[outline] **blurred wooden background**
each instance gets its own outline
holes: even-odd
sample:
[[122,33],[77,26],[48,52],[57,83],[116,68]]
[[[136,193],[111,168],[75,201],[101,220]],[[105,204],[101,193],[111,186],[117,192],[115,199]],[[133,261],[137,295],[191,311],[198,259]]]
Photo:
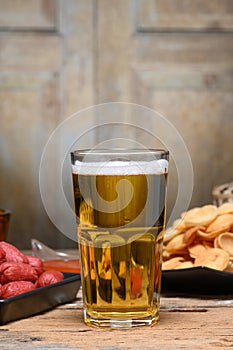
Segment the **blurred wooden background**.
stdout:
[[42,204],[39,189],[38,171],[43,148],[48,138],[59,123],[75,112],[98,103],[113,101],[131,102],[151,107],[164,115],[173,123],[184,139],[192,159],[194,170],[194,190],[190,207],[212,202],[211,193],[213,186],[233,180],[233,155],[232,142],[233,120],[232,78],[233,66],[233,0],[0,0],[0,207],[10,209],[12,216],[8,240],[21,248],[29,248],[31,237],[36,237],[52,247],[70,247],[77,245],[59,232],[49,219]]

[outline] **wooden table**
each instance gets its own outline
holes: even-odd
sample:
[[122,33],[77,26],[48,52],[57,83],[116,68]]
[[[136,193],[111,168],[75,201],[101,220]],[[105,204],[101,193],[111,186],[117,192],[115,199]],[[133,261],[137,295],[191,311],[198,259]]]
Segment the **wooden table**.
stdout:
[[8,350],[10,349],[19,350],[64,349],[68,350],[73,349],[123,350],[130,349],[150,350],[159,349],[175,350],[186,349],[190,350],[205,349],[233,349],[233,300],[211,299],[161,298],[160,323],[151,327],[144,327],[127,330],[100,330],[86,326],[83,322],[81,290],[77,296],[77,300],[73,303],[60,306],[53,310],[40,315],[10,323],[0,327],[0,349]]

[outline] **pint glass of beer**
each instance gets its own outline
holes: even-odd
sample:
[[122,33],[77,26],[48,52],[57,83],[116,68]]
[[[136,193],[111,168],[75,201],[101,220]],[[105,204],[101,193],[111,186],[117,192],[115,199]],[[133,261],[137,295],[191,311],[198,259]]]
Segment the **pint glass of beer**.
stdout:
[[159,317],[162,248],[165,225],[166,182],[168,169],[168,152],[163,150],[143,149],[102,149],[100,150],[79,150],[71,153],[74,198],[77,223],[77,230],[81,267],[81,273],[85,323],[99,327],[122,328],[129,328],[137,326],[150,325],[157,322]]

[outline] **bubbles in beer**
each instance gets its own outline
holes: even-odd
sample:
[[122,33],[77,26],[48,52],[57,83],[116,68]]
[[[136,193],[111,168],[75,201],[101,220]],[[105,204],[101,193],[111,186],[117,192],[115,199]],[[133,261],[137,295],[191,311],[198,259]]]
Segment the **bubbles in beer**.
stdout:
[[167,173],[168,169],[168,161],[165,159],[158,160],[153,160],[149,162],[147,161],[121,161],[115,160],[117,161],[97,162],[81,162],[77,160],[75,162],[72,166],[73,173],[83,175],[129,175],[144,174],[148,175],[151,174],[158,175],[162,174]]

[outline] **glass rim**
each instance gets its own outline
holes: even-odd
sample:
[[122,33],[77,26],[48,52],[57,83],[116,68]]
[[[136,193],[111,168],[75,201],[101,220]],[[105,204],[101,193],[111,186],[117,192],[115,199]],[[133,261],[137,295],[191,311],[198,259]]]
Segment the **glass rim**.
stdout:
[[107,155],[105,156],[112,155],[141,155],[150,154],[167,156],[169,155],[169,151],[164,149],[159,149],[147,148],[143,149],[131,148],[133,149],[127,148],[111,148],[105,149],[107,148],[99,149],[93,149],[89,148],[91,149],[83,149],[71,151],[71,155],[75,155],[84,156],[89,154],[89,155],[93,154],[94,155]]

